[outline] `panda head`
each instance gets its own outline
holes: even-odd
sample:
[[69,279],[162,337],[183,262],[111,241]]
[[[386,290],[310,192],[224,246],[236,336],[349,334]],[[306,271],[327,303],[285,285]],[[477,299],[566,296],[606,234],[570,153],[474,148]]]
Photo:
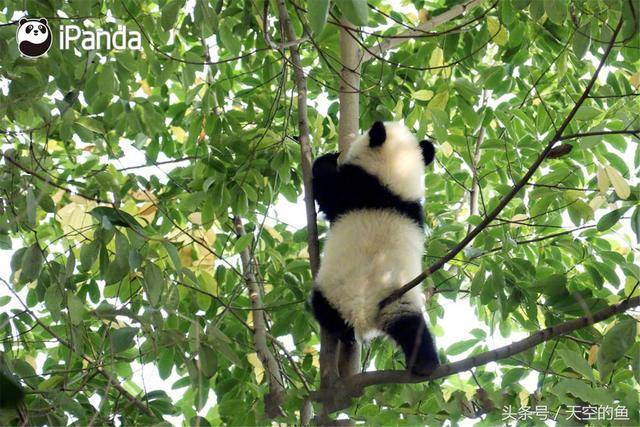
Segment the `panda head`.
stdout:
[[50,48],[52,41],[51,31],[45,18],[37,19],[33,19],[21,18],[16,34],[16,39],[18,43],[19,49],[22,54],[28,57],[36,58],[45,54]]
[[424,196],[424,168],[433,161],[435,154],[435,148],[429,140],[418,141],[411,131],[401,122],[386,122],[376,121],[368,132],[353,142],[340,164],[350,164],[360,167],[370,174],[377,177],[381,182],[399,196],[406,200],[418,200]]

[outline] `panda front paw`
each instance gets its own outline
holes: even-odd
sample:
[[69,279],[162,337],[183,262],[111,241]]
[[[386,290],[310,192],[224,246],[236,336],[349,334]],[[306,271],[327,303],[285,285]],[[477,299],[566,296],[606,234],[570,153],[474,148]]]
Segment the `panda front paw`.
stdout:
[[409,368],[412,375],[423,377],[429,375],[439,367],[440,363],[436,354],[435,359],[433,357],[429,358],[423,359],[418,358]]

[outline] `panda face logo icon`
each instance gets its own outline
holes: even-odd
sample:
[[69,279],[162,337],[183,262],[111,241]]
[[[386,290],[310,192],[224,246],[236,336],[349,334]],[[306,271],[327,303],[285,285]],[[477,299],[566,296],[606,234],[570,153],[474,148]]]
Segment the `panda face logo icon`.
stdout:
[[37,58],[45,54],[49,49],[52,43],[52,39],[51,30],[45,18],[37,19],[33,19],[21,18],[16,34],[16,38],[19,50],[24,56],[31,58]]

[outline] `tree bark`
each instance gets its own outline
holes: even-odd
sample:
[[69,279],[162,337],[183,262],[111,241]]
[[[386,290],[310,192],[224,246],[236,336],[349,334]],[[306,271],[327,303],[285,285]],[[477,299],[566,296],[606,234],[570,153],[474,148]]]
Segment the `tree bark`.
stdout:
[[[260,289],[253,269],[254,265],[251,252],[249,248],[244,248],[240,254],[244,279],[249,295],[252,307],[253,319],[253,341],[256,352],[266,374],[269,386],[269,392],[265,397],[265,412],[268,418],[274,418],[285,415],[281,407],[284,397],[284,383],[281,371],[277,361],[267,344],[267,323]],[[245,235],[245,231],[242,221],[239,217],[234,216],[233,220],[236,233],[239,237]]]
[[[355,30],[355,26],[345,18],[342,18],[340,32],[340,53],[342,65],[339,98],[340,113],[339,120],[339,149],[343,155],[347,152],[350,145],[359,134],[359,120],[360,116],[359,107],[360,69],[362,54],[354,38],[349,29]],[[350,345],[339,343],[337,364],[339,377],[347,377],[360,372],[361,348],[360,342]]]
[[349,147],[351,143],[359,134],[359,120],[360,116],[359,109],[360,67],[362,60],[362,54],[354,37],[356,37],[356,27],[346,19],[342,17],[340,32],[340,52],[342,67],[340,75],[341,80],[339,88],[339,104],[340,108],[339,125],[339,150],[344,153]]
[[[303,70],[299,52],[299,46],[297,42],[297,37],[284,0],[277,0],[279,20],[288,44],[294,72],[297,95],[299,138],[303,178],[304,196],[307,221],[307,237],[309,258],[312,276],[315,280],[320,264],[320,258],[315,206],[312,187],[312,152],[310,142],[307,109],[307,90],[306,77]],[[337,340],[321,327],[320,369],[321,381],[321,389],[327,389],[332,386],[337,376],[337,366],[335,354],[337,353]],[[301,423],[306,424],[311,416],[311,412],[308,402],[304,402],[301,412]],[[328,412],[323,408],[322,420],[328,420]]]

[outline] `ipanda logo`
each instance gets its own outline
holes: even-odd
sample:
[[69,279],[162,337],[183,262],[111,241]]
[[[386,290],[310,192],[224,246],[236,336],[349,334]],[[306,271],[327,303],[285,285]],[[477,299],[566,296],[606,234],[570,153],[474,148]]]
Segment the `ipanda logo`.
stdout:
[[[125,25],[119,25],[116,31],[112,33],[101,29],[93,31],[81,29],[78,25],[60,25],[58,34],[59,48],[63,50],[75,47],[77,41],[83,50],[109,49],[122,50],[126,49],[137,50],[142,50],[142,40],[140,32],[126,29]],[[52,44],[52,32],[46,18],[21,18],[19,22],[16,35],[19,51],[25,56],[31,58],[39,58],[48,52]]]
[[52,43],[52,37],[50,28],[45,18],[37,19],[31,19],[21,18],[18,27],[16,34],[16,38],[20,52],[24,55],[31,58],[36,58],[45,54],[49,49]]

